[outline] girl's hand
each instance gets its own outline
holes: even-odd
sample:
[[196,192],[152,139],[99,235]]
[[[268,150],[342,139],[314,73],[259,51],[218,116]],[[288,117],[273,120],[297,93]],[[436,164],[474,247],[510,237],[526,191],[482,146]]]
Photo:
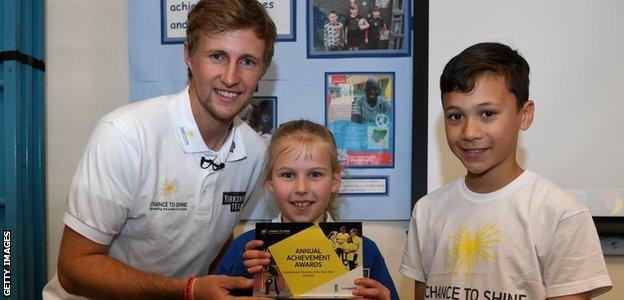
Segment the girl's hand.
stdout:
[[353,295],[362,297],[365,299],[378,299],[389,300],[391,299],[390,295],[390,291],[384,286],[375,280],[367,278],[359,278],[354,281],[355,284],[359,286],[357,289],[353,290]]
[[243,261],[244,265],[247,269],[250,274],[254,274],[261,271],[270,263],[270,259],[271,255],[268,251],[256,250],[263,245],[263,241],[257,240],[252,240],[245,245],[245,250],[243,254]]

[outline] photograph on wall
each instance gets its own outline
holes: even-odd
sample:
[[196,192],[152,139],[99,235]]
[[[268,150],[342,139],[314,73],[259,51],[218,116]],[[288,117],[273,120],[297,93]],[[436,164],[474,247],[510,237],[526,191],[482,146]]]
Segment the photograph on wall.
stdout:
[[[161,0],[161,44],[179,44],[184,43],[187,25],[187,15],[199,0]],[[274,0],[258,0],[265,8],[275,24],[277,32],[277,41],[296,41],[295,26],[295,13],[296,9],[294,0],[282,0],[278,1]]]
[[253,97],[251,102],[240,112],[238,116],[257,132],[260,136],[268,142],[276,127],[276,119],[277,97],[265,97],[260,96],[256,97]]
[[307,58],[357,57],[400,56],[410,56],[410,5],[410,1],[401,0],[307,0]]
[[340,162],[346,167],[388,168],[394,166],[394,72],[375,73],[353,72],[351,73],[325,73],[326,125],[333,134],[336,140]]

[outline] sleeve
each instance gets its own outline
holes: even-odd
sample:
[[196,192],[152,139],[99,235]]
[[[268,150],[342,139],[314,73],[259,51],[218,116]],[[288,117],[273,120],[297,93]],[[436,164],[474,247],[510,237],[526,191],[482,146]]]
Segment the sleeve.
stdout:
[[324,46],[327,47],[329,46],[329,40],[328,31],[328,27],[326,23],[323,29],[323,36]]
[[[397,290],[387,268],[384,258],[378,248],[375,242],[365,237],[363,237],[364,247],[363,251],[368,252],[372,255],[364,255],[364,265],[370,265],[370,278],[375,280],[390,290],[391,295],[391,299],[395,300],[399,299]],[[371,258],[371,262],[365,262],[369,256]]]
[[544,262],[544,279],[547,297],[554,297],[591,291],[593,297],[606,292],[611,289],[612,285],[606,267],[598,236],[591,215],[587,210],[561,220],[557,225],[551,244],[549,252]]
[[408,277],[420,282],[426,282],[422,260],[421,245],[420,234],[418,226],[418,222],[419,218],[418,213],[419,202],[414,207],[408,228],[406,244],[399,272]]
[[63,220],[66,225],[85,237],[99,244],[108,245],[114,236],[120,232],[125,222],[130,208],[138,174],[140,156],[136,146],[116,127],[110,122],[100,122],[96,126],[85,148],[72,181],[69,192],[66,210]]
[[237,276],[243,276],[249,278],[253,278],[252,274],[248,272],[243,263],[242,255],[245,250],[245,245],[255,237],[255,230],[251,230],[242,234],[234,240],[225,253],[221,259],[218,265],[216,270],[216,274],[220,275]]
[[362,115],[362,111],[361,98],[363,97],[356,97],[353,102],[351,108],[351,114],[354,115]]

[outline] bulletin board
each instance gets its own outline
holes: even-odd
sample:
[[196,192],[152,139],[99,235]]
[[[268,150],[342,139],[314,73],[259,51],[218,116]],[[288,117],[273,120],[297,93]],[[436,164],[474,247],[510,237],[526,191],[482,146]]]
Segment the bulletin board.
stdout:
[[[276,125],[290,120],[302,118],[328,125],[327,112],[328,91],[327,74],[379,75],[384,88],[388,88],[388,78],[392,78],[392,86],[386,90],[392,96],[392,140],[387,139],[389,133],[371,126],[371,141],[379,138],[375,147],[382,148],[392,143],[392,161],[369,166],[365,165],[347,167],[343,175],[343,186],[336,205],[341,220],[409,220],[411,211],[411,199],[422,196],[426,191],[426,123],[427,113],[426,68],[418,73],[423,77],[414,78],[413,66],[415,62],[422,63],[423,58],[414,59],[412,53],[426,54],[427,44],[426,36],[420,36],[412,42],[412,13],[411,1],[386,0],[361,1],[309,1],[263,1],[271,14],[268,2],[272,3],[273,7],[281,7],[287,2],[292,11],[279,13],[281,18],[290,20],[292,32],[281,36],[275,46],[275,53],[272,64],[259,83],[253,98],[267,105],[271,104],[271,113]],[[190,6],[198,1],[185,0],[129,1],[130,93],[132,102],[161,95],[174,93],[184,88],[187,83],[186,67],[183,60],[183,45],[163,36],[163,12],[175,5],[176,9]],[[322,14],[327,15],[330,10],[344,11],[351,2],[358,4],[362,12],[372,10],[372,5],[378,5],[382,17],[397,30],[401,32],[401,49],[394,51],[363,51],[354,56],[347,53],[327,57],[319,52],[317,57],[309,57],[308,16],[313,15],[314,4],[320,4]],[[250,219],[270,219],[277,213],[272,199],[255,204],[244,218]],[[425,156],[416,158],[417,171],[412,169],[413,159],[412,145],[415,141],[419,148],[424,145]],[[414,138],[412,119],[425,120],[425,128]],[[361,93],[361,81],[354,84],[354,97]],[[427,19],[418,22],[425,25],[418,31],[427,30]],[[401,17],[402,23],[393,18],[393,14]],[[417,42],[419,50],[413,51]],[[414,93],[414,87],[418,87],[419,91]]]

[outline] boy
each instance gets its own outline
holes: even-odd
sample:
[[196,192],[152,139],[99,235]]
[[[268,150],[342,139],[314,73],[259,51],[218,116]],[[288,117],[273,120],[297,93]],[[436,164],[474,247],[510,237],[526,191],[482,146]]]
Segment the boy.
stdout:
[[383,31],[387,30],[386,25],[380,17],[380,8],[376,5],[372,5],[372,11],[371,16],[368,20],[369,25],[370,25],[366,33],[365,43],[367,43],[369,49],[376,49],[374,50],[380,49],[380,41],[381,35]]
[[412,213],[407,242],[400,273],[416,280],[416,299],[430,298],[477,299],[587,299],[610,290],[611,285],[597,235],[589,211],[579,202],[550,181],[519,166],[515,158],[518,132],[530,128],[534,114],[534,102],[528,99],[529,65],[518,53],[507,46],[495,43],[481,43],[468,48],[448,62],[441,76],[440,83],[447,141],[451,149],[467,169],[465,176],[429,194],[418,201]]
[[331,11],[327,17],[329,22],[324,25],[324,35],[323,33],[324,40],[324,44],[326,51],[335,51],[339,50],[343,47],[344,43],[342,38],[344,34],[344,28],[342,23],[338,22],[338,16],[335,11]]

